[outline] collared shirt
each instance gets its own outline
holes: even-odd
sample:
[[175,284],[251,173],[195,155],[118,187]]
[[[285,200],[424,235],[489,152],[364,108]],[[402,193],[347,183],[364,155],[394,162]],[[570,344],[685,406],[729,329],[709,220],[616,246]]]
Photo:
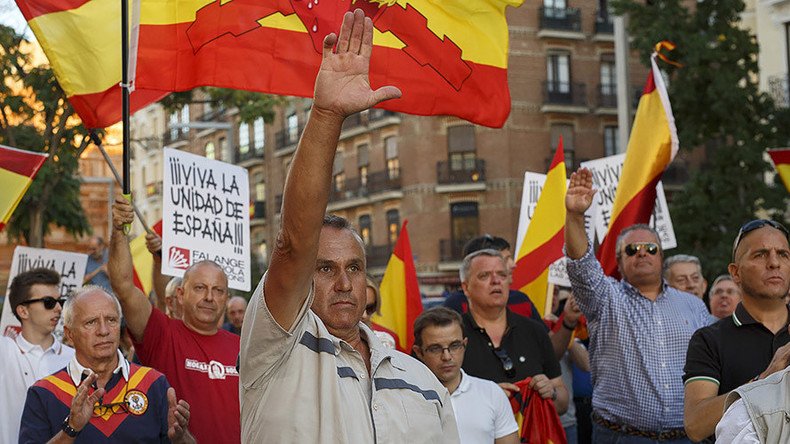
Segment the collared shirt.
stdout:
[[484,329],[477,325],[470,312],[463,315],[463,328],[468,341],[462,368],[470,375],[496,382],[516,382],[538,374],[544,374],[549,378],[561,377],[561,369],[554,353],[552,345],[543,323],[516,314],[507,309],[506,318],[507,328],[501,340],[498,351],[507,355],[512,363],[514,371],[510,377],[505,370],[503,360],[497,356],[492,341]]
[[648,431],[658,431],[683,428],[684,394],[682,376],[689,339],[696,330],[715,321],[699,298],[662,283],[662,289],[655,301],[651,301],[625,280],[618,281],[605,275],[589,245],[587,252],[578,260],[568,260],[567,267],[575,298],[587,319],[590,333],[590,355],[593,385],[593,409],[606,420]]
[[740,302],[732,315],[722,319],[717,322],[694,333],[689,343],[684,378],[685,383],[697,380],[707,380],[719,386],[718,395],[724,394],[748,382],[767,368],[778,348],[790,342],[790,335],[786,325],[775,334],[753,318]]
[[20,333],[14,338],[0,336],[0,443],[14,443],[18,440],[20,421],[24,407],[27,390],[35,381],[53,373],[64,366],[74,355],[73,349],[60,343],[53,335],[53,344],[45,350],[39,346],[29,343]]
[[497,439],[518,431],[518,426],[515,420],[511,405],[502,389],[494,382],[468,375],[461,369],[461,380],[459,385],[451,395],[451,400],[457,423],[461,444],[481,444],[492,443]]
[[398,443],[457,443],[458,436],[449,393],[423,364],[408,355],[384,347],[373,332],[361,322],[359,328],[370,349],[370,374],[361,355],[346,342],[330,334],[321,319],[309,309],[313,299],[312,291],[305,301],[291,329],[287,331],[275,321],[266,304],[263,292],[264,277],[253,295],[247,310],[242,331],[240,359],[242,443]]
[[[80,385],[80,384],[92,371],[78,362],[76,355],[69,361],[66,370],[72,381],[75,387]],[[113,369],[112,374],[117,374],[120,372],[125,381],[129,381],[129,371],[130,367],[128,362],[120,350],[117,350],[118,363],[115,369]]]
[[734,443],[743,444],[760,444],[760,440],[753,423],[750,417],[743,399],[737,399],[725,412],[722,418],[716,426],[716,431],[717,443],[728,444]]
[[[92,255],[88,254],[86,265],[86,270],[85,274],[89,274],[108,262],[109,252],[106,248],[103,251],[101,260],[94,259]],[[99,271],[91,280],[87,282],[87,284],[99,286],[112,295],[112,287],[108,275],[103,271]]]

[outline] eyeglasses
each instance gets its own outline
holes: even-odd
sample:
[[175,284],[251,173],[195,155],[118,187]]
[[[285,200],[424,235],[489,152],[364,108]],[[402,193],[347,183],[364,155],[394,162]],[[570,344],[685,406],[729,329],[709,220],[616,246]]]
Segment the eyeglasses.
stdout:
[[455,355],[465,348],[465,344],[461,341],[457,341],[452,343],[447,347],[443,347],[437,344],[429,346],[422,351],[430,355],[437,356],[443,355],[444,351],[447,350],[451,355]]
[[21,302],[20,305],[29,305],[38,302],[42,302],[46,310],[50,310],[55,308],[56,304],[60,304],[62,307],[65,302],[67,298],[56,298],[48,296],[43,298],[33,299]]
[[780,223],[771,220],[763,219],[757,219],[748,222],[741,226],[733,244],[732,255],[733,261],[734,261],[737,248],[745,235],[757,229],[769,226],[781,231],[790,243],[790,232]]
[[129,413],[129,409],[127,400],[122,402],[107,404],[98,404],[94,405],[93,410],[93,417],[101,417],[110,412],[113,414],[120,413]]
[[626,245],[624,249],[624,253],[628,256],[631,257],[635,255],[640,251],[644,249],[648,254],[652,255],[656,255],[659,251],[659,247],[656,243],[648,242],[639,242]]
[[513,362],[504,348],[500,347],[498,348],[494,348],[493,351],[494,353],[500,361],[507,377],[511,378],[515,376],[515,370]]

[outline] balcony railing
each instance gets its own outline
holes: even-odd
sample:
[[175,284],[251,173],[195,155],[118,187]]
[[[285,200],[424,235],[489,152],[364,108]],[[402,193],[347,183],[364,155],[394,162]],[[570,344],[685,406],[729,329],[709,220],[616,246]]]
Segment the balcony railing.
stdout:
[[253,209],[252,220],[258,220],[265,219],[266,215],[266,201],[254,201],[252,204]]
[[392,253],[393,247],[388,245],[377,246],[373,245],[369,245],[365,248],[367,260],[367,268],[376,267],[385,267],[390,259]]
[[587,106],[586,93],[586,85],[581,83],[577,83],[550,81],[543,82],[544,100],[544,104],[572,106]]
[[387,170],[368,174],[364,181],[359,177],[346,178],[342,189],[336,190],[334,188],[330,194],[330,201],[335,202],[348,199],[363,197],[367,197],[373,194],[386,191],[397,190],[401,188],[400,175],[391,179]]
[[453,165],[453,162],[441,161],[437,163],[437,184],[459,184],[485,182],[486,178],[485,164],[485,160],[481,159],[475,159],[471,165],[465,163],[459,166]]
[[581,32],[581,16],[578,8],[566,8],[542,7],[540,10],[540,29],[565,31],[574,32]]
[[462,240],[450,239],[440,239],[439,243],[440,255],[440,261],[445,262],[454,262],[463,260],[463,250],[464,246],[468,240],[466,239]]
[[369,125],[377,121],[390,117],[397,116],[397,113],[391,111],[375,108],[371,108],[371,109],[351,115],[345,119],[342,128],[343,131],[349,130],[356,127]]
[[768,86],[769,92],[775,103],[778,108],[786,108],[790,107],[790,93],[788,87],[788,75],[783,75],[781,76],[770,76],[768,79]]
[[614,27],[613,22],[611,18],[608,14],[606,16],[602,16],[600,10],[599,13],[596,17],[595,26],[595,34],[614,34]]
[[281,150],[289,147],[297,143],[304,129],[304,124],[300,124],[295,128],[287,128],[277,132],[275,135],[275,150]]
[[243,153],[238,149],[235,156],[237,162],[243,162],[254,159],[263,161],[264,155],[263,147],[257,150],[251,147],[247,151]]
[[204,121],[204,122],[217,120],[217,118],[225,114],[226,110],[223,106],[218,106],[211,109],[211,110],[205,113],[198,117],[198,121]]
[[180,129],[169,130],[165,131],[162,136],[163,144],[166,145],[171,144],[175,142],[188,139],[188,130],[184,130]]
[[617,92],[616,85],[608,84],[598,84],[598,100],[597,104],[598,108],[617,108],[617,99],[618,97]]

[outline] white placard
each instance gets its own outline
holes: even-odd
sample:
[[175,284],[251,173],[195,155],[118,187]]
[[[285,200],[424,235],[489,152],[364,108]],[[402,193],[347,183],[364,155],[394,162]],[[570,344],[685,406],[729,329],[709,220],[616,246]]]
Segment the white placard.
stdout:
[[223,268],[228,278],[229,287],[248,292],[251,286],[250,263],[249,193],[248,172],[244,168],[177,150],[164,149],[163,197],[163,249],[162,274],[181,277],[191,264],[204,260],[212,260]]
[[42,267],[54,270],[61,275],[60,295],[64,297],[71,291],[82,286],[85,273],[88,255],[84,254],[48,249],[43,249],[21,246],[17,246],[14,251],[6,292],[6,301],[3,305],[2,315],[0,319],[0,330],[4,335],[9,328],[19,329],[20,325],[19,321],[12,314],[8,297],[11,283],[18,274],[36,268]]
[[571,287],[571,285],[567,271],[566,265],[567,257],[563,256],[563,257],[551,264],[549,268],[548,282],[555,285],[560,286],[567,287]]

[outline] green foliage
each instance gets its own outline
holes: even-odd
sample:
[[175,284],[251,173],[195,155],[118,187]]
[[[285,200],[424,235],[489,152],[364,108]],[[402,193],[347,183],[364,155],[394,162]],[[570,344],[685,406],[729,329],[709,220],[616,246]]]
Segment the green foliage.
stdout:
[[[214,107],[235,108],[239,110],[240,121],[251,123],[261,116],[268,124],[274,119],[274,105],[282,103],[283,99],[277,96],[263,94],[257,92],[208,87],[204,89]],[[160,102],[168,113],[175,112],[184,106],[196,102],[193,96],[193,91],[171,93]]]
[[672,201],[670,208],[679,246],[678,251],[696,255],[701,258],[705,274],[710,279],[725,271],[730,259],[732,242],[741,224],[756,217],[770,217],[783,218],[784,199],[787,192],[779,185],[765,182],[764,174],[774,169],[764,158],[764,150],[788,145],[788,116],[786,110],[777,110],[771,98],[758,90],[758,47],[755,36],[740,27],[740,15],[745,8],[742,0],[703,0],[693,3],[694,9],[686,9],[688,3],[677,0],[655,0],[646,4],[629,0],[613,0],[612,5],[616,12],[629,14],[629,32],[633,39],[632,43],[647,66],[655,44],[664,39],[678,45],[667,57],[683,64],[682,68],[661,64],[669,77],[669,94],[678,130],[681,149],[690,150],[704,145],[707,156],[706,162]]

